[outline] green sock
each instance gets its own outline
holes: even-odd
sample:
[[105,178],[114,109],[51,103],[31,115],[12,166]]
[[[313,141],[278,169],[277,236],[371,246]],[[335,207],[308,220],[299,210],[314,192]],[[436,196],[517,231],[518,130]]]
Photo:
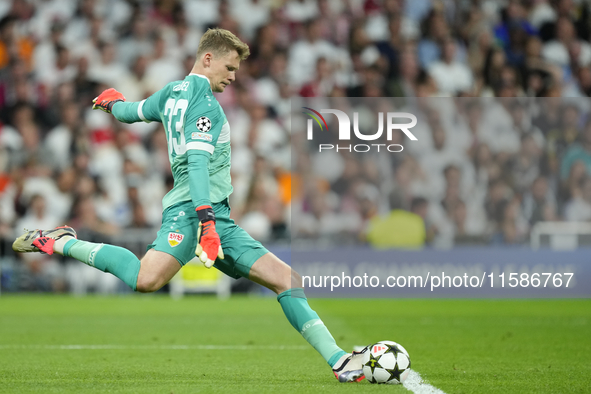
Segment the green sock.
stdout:
[[296,330],[300,332],[304,339],[314,347],[328,363],[332,367],[346,352],[337,346],[336,342],[324,324],[320,319],[317,313],[310,308],[302,288],[294,288],[279,294],[277,298],[288,320]]
[[90,266],[92,266],[104,272],[108,272],[119,278],[135,291],[137,284],[137,280],[141,264],[139,259],[130,251],[121,247],[114,246],[106,244],[99,244],[73,239],[65,243],[63,255],[74,258]]

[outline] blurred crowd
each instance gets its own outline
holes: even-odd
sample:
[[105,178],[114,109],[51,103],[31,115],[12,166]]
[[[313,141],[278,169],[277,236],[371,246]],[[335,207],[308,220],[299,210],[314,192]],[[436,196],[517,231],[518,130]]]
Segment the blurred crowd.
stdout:
[[[291,232],[297,237],[344,236],[363,242],[363,222],[396,208],[414,212],[425,219],[428,243],[448,245],[473,236],[486,242],[525,243],[531,226],[539,220],[591,220],[591,132],[584,97],[591,95],[591,5],[585,0],[191,0],[16,0],[0,2],[0,235],[6,237],[23,228],[48,228],[68,222],[88,240],[112,239],[132,228],[158,229],[161,216],[161,197],[172,187],[165,135],[161,123],[125,125],[100,111],[91,111],[91,102],[104,88],[115,87],[130,101],[139,101],[174,80],[182,79],[193,66],[200,35],[209,27],[221,27],[237,33],[251,48],[251,57],[241,65],[236,81],[218,96],[232,127],[233,218],[260,241],[288,240]],[[292,152],[290,123],[292,97],[404,97],[403,105],[419,109],[424,125],[422,140],[404,152],[375,161],[344,155],[336,179],[324,179],[318,189],[301,186],[315,183],[304,176],[292,176],[291,157],[296,154],[300,172],[307,150]],[[357,230],[342,227],[336,218],[344,212],[353,212],[360,224]],[[454,108],[448,113],[434,105],[411,98],[444,97]],[[510,97],[516,100],[493,102],[490,107],[473,98]],[[291,209],[306,224],[292,229]],[[354,190],[353,199],[337,197]],[[554,97],[533,102],[525,97]]]

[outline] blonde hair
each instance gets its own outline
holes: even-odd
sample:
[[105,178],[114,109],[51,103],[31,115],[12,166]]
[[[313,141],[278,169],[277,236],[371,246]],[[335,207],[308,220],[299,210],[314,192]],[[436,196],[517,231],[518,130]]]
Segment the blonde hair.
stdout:
[[240,40],[238,37],[228,30],[217,28],[209,29],[203,35],[200,40],[196,58],[200,58],[205,52],[210,52],[217,56],[220,55],[224,55],[233,50],[234,50],[238,53],[240,60],[245,60],[250,55],[250,51],[248,45]]

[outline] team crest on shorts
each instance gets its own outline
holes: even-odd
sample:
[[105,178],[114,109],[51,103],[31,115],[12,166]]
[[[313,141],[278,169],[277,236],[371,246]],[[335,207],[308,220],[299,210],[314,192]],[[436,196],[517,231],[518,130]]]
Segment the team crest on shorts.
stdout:
[[171,232],[170,232],[168,236],[168,242],[171,247],[175,247],[179,245],[183,240],[184,239],[184,235],[182,234]]
[[211,121],[208,117],[202,116],[197,121],[196,125],[197,129],[201,132],[207,132],[211,129],[212,125]]

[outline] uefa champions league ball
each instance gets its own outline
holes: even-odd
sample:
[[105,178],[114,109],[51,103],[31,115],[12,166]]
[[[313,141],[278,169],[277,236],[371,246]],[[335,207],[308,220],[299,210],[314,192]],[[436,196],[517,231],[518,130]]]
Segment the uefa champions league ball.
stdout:
[[210,119],[208,117],[202,116],[197,121],[196,125],[197,129],[201,132],[208,132],[211,128],[212,124]]
[[404,382],[409,375],[411,363],[409,353],[399,344],[392,341],[382,341],[372,345],[363,355],[362,360],[363,372],[366,378],[370,383],[387,384],[400,384]]

